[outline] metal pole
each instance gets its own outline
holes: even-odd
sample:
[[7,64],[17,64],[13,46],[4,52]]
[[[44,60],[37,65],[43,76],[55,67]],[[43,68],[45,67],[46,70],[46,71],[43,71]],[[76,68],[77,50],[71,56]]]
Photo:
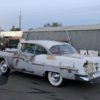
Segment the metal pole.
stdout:
[[69,35],[68,30],[66,31],[69,43],[70,44],[71,44],[71,40]]
[[0,28],[0,39],[1,37],[1,26]]

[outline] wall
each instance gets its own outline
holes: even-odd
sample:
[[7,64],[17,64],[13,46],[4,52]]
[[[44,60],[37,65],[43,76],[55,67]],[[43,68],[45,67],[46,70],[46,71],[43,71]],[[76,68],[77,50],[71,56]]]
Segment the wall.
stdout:
[[99,50],[100,52],[100,30],[82,30],[84,31],[80,30],[82,31],[70,31],[68,32],[72,43],[77,49],[84,49],[95,50]]
[[66,31],[34,31],[30,32],[24,32],[23,36],[22,37],[23,39],[32,40],[53,40],[64,41],[68,41],[68,37],[67,36]]

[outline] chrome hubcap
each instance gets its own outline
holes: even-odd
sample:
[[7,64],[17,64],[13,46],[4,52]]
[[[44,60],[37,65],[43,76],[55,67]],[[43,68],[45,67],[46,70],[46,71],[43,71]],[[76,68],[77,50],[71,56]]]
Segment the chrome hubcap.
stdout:
[[56,73],[52,73],[51,78],[52,81],[54,82],[58,82],[60,79],[60,75]]
[[6,73],[7,71],[7,65],[4,61],[0,66],[0,72],[2,73]]
[[58,73],[54,72],[49,72],[48,75],[48,79],[51,85],[56,86],[60,86],[63,80],[62,76]]

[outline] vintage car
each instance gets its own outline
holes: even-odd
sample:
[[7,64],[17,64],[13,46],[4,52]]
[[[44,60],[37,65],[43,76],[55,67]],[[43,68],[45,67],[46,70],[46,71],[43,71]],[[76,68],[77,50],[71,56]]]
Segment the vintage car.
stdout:
[[100,57],[93,57],[80,55],[74,47],[67,43],[63,42],[54,41],[46,40],[26,40],[28,41],[23,41],[19,43],[18,48],[17,50],[1,51],[0,54],[0,72],[1,74],[5,74],[11,71],[18,71],[31,74],[42,76],[47,76],[48,79],[51,85],[55,86],[59,86],[62,84],[63,80],[64,79],[81,80],[86,81],[90,81],[100,77]]

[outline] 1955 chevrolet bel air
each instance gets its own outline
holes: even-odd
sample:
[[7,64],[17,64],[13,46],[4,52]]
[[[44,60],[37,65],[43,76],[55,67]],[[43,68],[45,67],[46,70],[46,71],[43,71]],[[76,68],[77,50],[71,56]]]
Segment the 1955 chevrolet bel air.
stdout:
[[0,51],[0,74],[5,74],[11,71],[18,71],[31,74],[42,76],[47,76],[49,81],[51,85],[56,86],[62,85],[63,79],[81,80],[86,81],[90,81],[100,77],[100,57],[96,57],[84,56],[79,54],[76,49],[69,44],[64,42],[60,42],[47,40],[29,40],[27,41],[23,41],[19,43],[18,48],[18,49],[10,51]]

